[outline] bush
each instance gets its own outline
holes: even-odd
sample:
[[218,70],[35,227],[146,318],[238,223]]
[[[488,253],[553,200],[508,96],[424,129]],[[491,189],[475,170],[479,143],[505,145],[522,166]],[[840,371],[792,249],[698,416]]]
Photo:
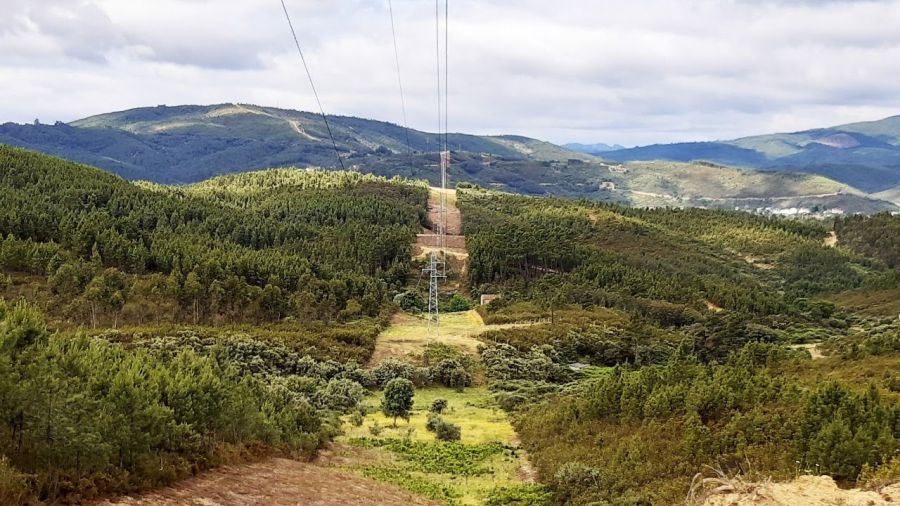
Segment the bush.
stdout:
[[436,432],[437,425],[443,421],[440,415],[432,412],[427,414],[426,429],[430,432]]
[[362,426],[364,422],[364,416],[358,411],[354,411],[350,417],[350,421],[353,426],[358,427]]
[[357,382],[347,379],[332,379],[318,395],[319,403],[321,407],[342,413],[347,413],[357,408],[365,396],[367,392],[365,388]]
[[437,365],[430,370],[430,375],[432,382],[451,388],[460,389],[470,386],[472,382],[472,377],[459,360],[453,359],[445,359],[440,361]]
[[439,414],[443,413],[446,409],[448,405],[448,400],[439,398],[434,400],[430,408],[430,412],[433,413]]
[[26,475],[20,472],[10,465],[5,456],[0,456],[0,504],[6,504],[11,505],[20,504],[24,504],[29,496]]
[[549,505],[552,498],[552,495],[545,486],[534,484],[522,484],[506,487],[499,487],[492,490],[489,494],[485,501],[485,506],[540,506]]
[[562,496],[563,500],[576,496],[583,492],[587,489],[598,484],[601,477],[600,470],[577,461],[572,462],[568,462],[559,467],[553,479],[557,492]]
[[427,308],[427,304],[419,293],[412,291],[406,291],[398,294],[393,298],[393,302],[397,304],[404,311],[412,313],[417,313],[422,311]]
[[452,298],[441,304],[441,310],[448,313],[467,311],[472,308],[472,304],[470,301],[458,294],[453,294]]
[[461,430],[459,426],[443,420],[440,420],[436,423],[434,431],[437,439],[443,441],[458,441],[461,437]]
[[376,421],[370,426],[369,427],[369,431],[372,436],[376,437],[380,436],[383,432],[384,428]]
[[421,386],[426,382],[427,375],[427,370],[422,370],[408,363],[393,359],[386,359],[379,364],[373,371],[375,382],[379,387],[383,387],[393,379],[401,378],[411,381],[416,385]]

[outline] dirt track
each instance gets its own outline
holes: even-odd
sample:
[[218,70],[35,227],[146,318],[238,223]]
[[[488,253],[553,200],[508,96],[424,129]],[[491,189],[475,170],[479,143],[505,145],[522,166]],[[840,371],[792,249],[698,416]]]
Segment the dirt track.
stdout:
[[395,505],[399,506],[418,505],[433,505],[434,503],[403,491],[398,488],[334,469],[281,458],[274,458],[259,463],[219,468],[154,492],[134,497],[125,497],[93,503],[93,506],[128,505],[153,506],[185,505],[200,506],[286,506],[301,505],[332,506]]
[[830,476],[801,476],[789,483],[767,483],[755,484],[739,483],[732,487],[726,485],[726,490],[720,493],[711,495],[703,502],[703,506],[790,506],[797,505],[820,506],[884,506],[900,503],[900,483],[878,490],[840,489]]

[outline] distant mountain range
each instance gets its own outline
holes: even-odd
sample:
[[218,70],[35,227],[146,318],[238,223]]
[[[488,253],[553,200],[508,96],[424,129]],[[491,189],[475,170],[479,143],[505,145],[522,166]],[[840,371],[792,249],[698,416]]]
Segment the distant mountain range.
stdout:
[[900,191],[900,116],[893,116],[882,120],[849,124],[798,132],[755,136],[728,141],[661,144],[612,151],[592,152],[612,161],[658,160],[685,161],[703,160],[727,165],[769,170],[812,173],[828,177],[869,193]]
[[[511,192],[609,200],[638,206],[695,206],[752,209],[804,207],[822,210],[839,209],[848,212],[873,212],[900,209],[887,201],[900,201],[900,121],[894,120],[807,132],[757,137],[717,143],[687,143],[627,149],[604,144],[559,146],[536,139],[515,135],[483,136],[454,133],[447,138],[452,155],[451,182],[464,181]],[[319,114],[244,104],[220,104],[148,107],[98,115],[72,122],[52,125],[7,123],[0,125],[0,144],[19,146],[100,167],[124,177],[171,184],[196,182],[216,175],[278,166],[340,168],[323,119]],[[438,155],[444,140],[441,136],[380,121],[344,116],[329,116],[328,120],[345,168],[387,176],[401,176],[439,182]],[[738,170],[716,164],[766,169]]]
[[[241,104],[222,104],[207,106],[162,106],[136,109],[93,116],[67,124],[39,125],[6,123],[0,126],[0,143],[28,148],[101,167],[131,179],[144,179],[162,183],[185,183],[198,181],[218,174],[262,168],[291,165],[335,168],[339,165],[322,118],[319,114]],[[443,136],[403,128],[390,123],[352,117],[330,116],[329,124],[346,167],[386,157],[408,162],[406,136],[414,153],[436,152],[443,141]],[[501,159],[563,159],[573,156],[572,152],[549,143],[519,136],[484,136],[449,134],[449,148],[455,151],[484,154]]]
[[563,144],[563,147],[573,151],[590,154],[598,154],[606,152],[626,149],[625,147],[618,144],[610,145],[603,143],[588,144],[574,143]]

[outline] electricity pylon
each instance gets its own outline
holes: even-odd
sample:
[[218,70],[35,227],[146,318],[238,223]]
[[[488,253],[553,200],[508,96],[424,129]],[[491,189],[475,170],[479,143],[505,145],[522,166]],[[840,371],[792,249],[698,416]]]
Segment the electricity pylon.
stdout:
[[446,279],[446,266],[445,262],[446,234],[447,199],[446,194],[448,178],[448,169],[450,161],[450,151],[442,151],[440,164],[441,176],[440,207],[438,211],[438,219],[435,225],[436,230],[435,241],[436,250],[430,253],[428,266],[423,270],[423,274],[429,274],[428,319],[429,328],[437,329],[440,325],[439,304],[439,285],[441,281]]

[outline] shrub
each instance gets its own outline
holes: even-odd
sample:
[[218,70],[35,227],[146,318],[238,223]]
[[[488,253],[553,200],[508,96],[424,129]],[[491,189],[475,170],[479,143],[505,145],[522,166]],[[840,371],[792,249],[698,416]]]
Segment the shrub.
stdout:
[[453,359],[442,359],[435,367],[430,370],[430,375],[432,382],[451,388],[460,389],[470,386],[472,382],[471,376],[459,360]]
[[458,441],[461,437],[461,430],[459,426],[443,420],[439,420],[436,424],[434,432],[438,440],[447,441]]
[[426,303],[420,294],[414,291],[406,291],[398,294],[393,298],[393,302],[397,304],[401,309],[407,312],[414,313],[420,312],[427,308],[427,304]]
[[559,467],[553,479],[557,491],[562,497],[563,501],[568,498],[576,496],[591,487],[597,485],[600,481],[601,475],[598,469],[577,461],[568,462]]
[[350,416],[350,421],[353,426],[358,427],[362,426],[364,422],[364,416],[358,411],[354,411]]
[[380,436],[383,432],[384,428],[376,421],[370,426],[369,427],[369,431],[371,435],[376,437]]
[[445,312],[458,312],[467,311],[472,308],[472,304],[470,301],[458,294],[454,294],[451,298],[442,304],[441,310]]
[[441,415],[431,412],[427,416],[426,426],[426,430],[430,432],[436,432],[437,426],[442,420]]
[[332,379],[318,395],[320,406],[342,413],[347,413],[357,408],[367,392],[365,388],[357,382],[347,379]]
[[0,504],[7,504],[11,505],[18,504],[24,504],[29,495],[26,479],[26,475],[11,466],[5,456],[0,456]]
[[412,381],[417,375],[415,366],[395,359],[387,359],[378,364],[373,371],[375,382],[379,387],[383,387],[393,379],[401,378]]
[[492,490],[488,495],[485,501],[485,506],[540,506],[549,505],[552,499],[552,495],[545,486],[534,484],[522,484],[506,487],[499,487]]
[[448,406],[448,400],[440,398],[434,400],[430,408],[430,412],[433,413],[440,414],[444,412]]

